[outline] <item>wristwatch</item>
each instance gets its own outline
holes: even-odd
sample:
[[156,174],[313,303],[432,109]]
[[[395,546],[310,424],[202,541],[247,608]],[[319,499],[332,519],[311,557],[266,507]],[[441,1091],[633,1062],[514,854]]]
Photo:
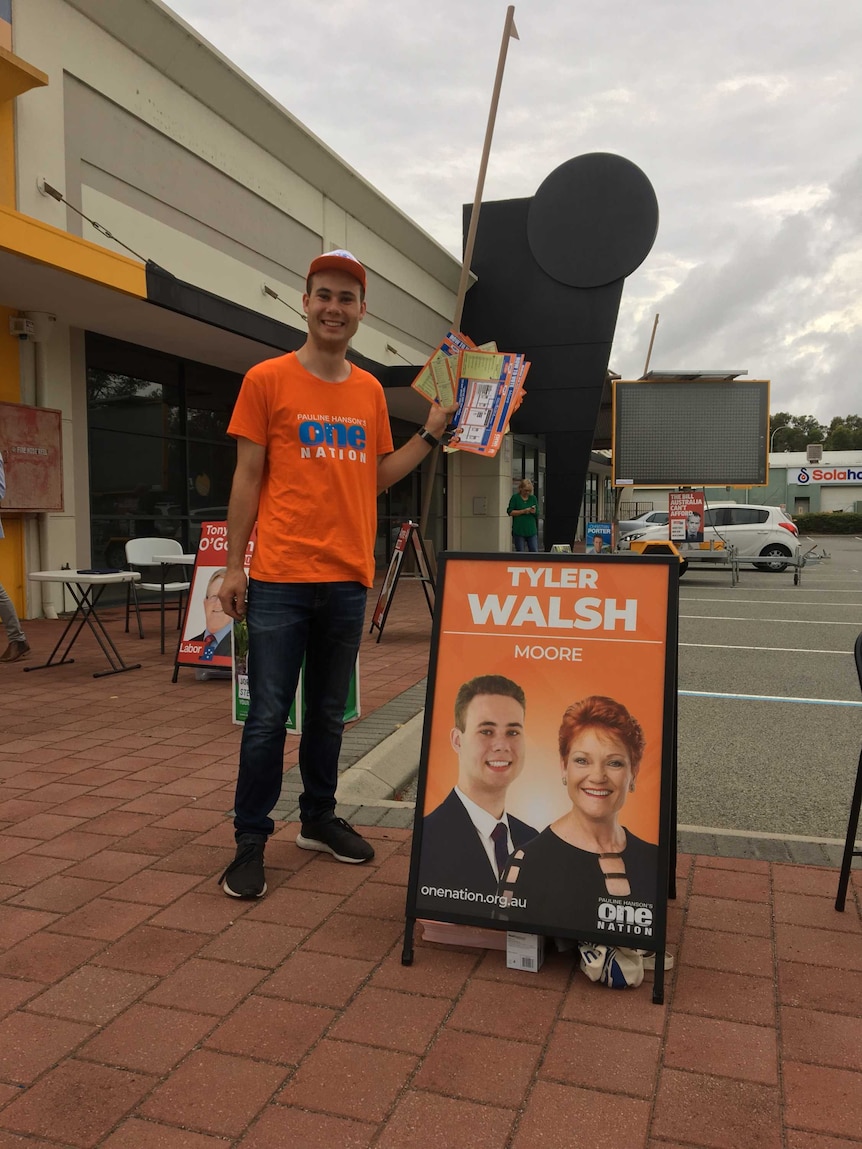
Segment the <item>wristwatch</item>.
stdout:
[[419,437],[427,443],[433,448],[440,445],[440,440],[433,435],[423,426],[417,432],[418,437]]

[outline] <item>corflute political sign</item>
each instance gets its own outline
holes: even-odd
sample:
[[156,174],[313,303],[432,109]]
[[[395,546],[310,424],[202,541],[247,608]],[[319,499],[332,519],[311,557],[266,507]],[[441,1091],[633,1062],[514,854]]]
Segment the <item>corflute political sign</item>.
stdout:
[[678,565],[676,557],[601,555],[449,555],[441,556],[406,916],[656,950],[665,946],[673,745]]

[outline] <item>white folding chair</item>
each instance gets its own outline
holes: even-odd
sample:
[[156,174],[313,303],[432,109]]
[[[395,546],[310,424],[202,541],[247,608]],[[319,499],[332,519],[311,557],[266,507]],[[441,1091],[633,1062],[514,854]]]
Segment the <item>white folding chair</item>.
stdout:
[[[144,637],[141,616],[142,611],[158,609],[161,613],[161,650],[164,654],[164,619],[167,602],[176,595],[177,613],[177,629],[181,627],[183,603],[190,586],[189,581],[166,581],[167,567],[161,558],[157,560],[153,556],[183,555],[182,544],[178,540],[156,537],[130,539],[125,543],[127,569],[140,572],[141,581],[127,583],[127,594],[125,632],[129,631],[130,610],[133,602],[140,638]],[[139,592],[155,593],[159,594],[159,602],[140,603]],[[153,577],[155,572],[158,576],[158,582]]]

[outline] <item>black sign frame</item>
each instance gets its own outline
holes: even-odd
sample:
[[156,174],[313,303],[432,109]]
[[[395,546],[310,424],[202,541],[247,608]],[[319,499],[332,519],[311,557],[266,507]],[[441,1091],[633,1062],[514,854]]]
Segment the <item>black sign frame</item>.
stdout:
[[[667,899],[675,895],[676,825],[676,729],[678,606],[678,560],[669,556],[589,555],[531,555],[448,553],[440,555],[431,647],[426,704],[406,906],[406,924],[402,961],[407,966],[413,960],[413,936],[416,920],[424,919],[476,927],[550,935],[590,943],[627,946],[655,951],[654,1002],[663,1001],[664,956],[667,928]],[[420,894],[420,873],[423,851],[423,826],[429,775],[433,718],[443,643],[448,640],[442,629],[449,599],[448,588],[460,568],[460,588],[466,564],[505,563],[509,569],[524,567],[551,569],[551,579],[556,571],[591,570],[601,574],[615,569],[636,595],[640,572],[660,567],[665,574],[652,582],[667,602],[663,635],[663,678],[656,696],[657,714],[652,715],[652,727],[661,731],[658,791],[658,841],[654,856],[655,881],[649,937],[601,932],[582,923],[575,925],[519,920],[517,924],[491,916],[496,911],[475,911],[467,901],[446,907],[432,904]],[[447,712],[452,703],[451,696],[440,701]],[[609,645],[602,657],[608,660],[615,657]],[[495,633],[492,638],[509,637]],[[527,695],[527,715],[531,705]],[[483,582],[477,573],[477,586]]]

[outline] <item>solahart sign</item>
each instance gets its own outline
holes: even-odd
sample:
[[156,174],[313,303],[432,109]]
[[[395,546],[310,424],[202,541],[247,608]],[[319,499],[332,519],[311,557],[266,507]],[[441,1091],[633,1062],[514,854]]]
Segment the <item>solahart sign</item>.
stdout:
[[850,467],[810,467],[788,471],[788,482],[802,486],[809,486],[813,484],[824,485],[855,484],[862,483],[862,466]]

